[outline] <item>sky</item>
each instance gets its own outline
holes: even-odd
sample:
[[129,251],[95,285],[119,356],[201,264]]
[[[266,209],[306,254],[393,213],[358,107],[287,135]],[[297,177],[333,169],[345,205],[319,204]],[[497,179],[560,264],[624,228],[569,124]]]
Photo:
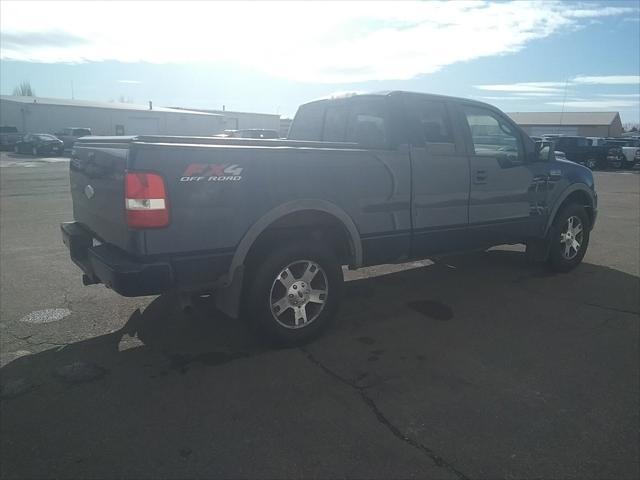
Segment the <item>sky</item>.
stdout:
[[485,101],[507,111],[620,111],[623,123],[640,123],[640,1],[625,1],[409,2],[125,2],[23,2],[3,0],[0,4],[0,93],[7,96],[20,81],[28,80],[38,96],[103,101],[125,99],[138,103],[153,101],[155,105],[252,111],[292,116],[300,103],[342,92],[360,92],[398,89],[460,96]]

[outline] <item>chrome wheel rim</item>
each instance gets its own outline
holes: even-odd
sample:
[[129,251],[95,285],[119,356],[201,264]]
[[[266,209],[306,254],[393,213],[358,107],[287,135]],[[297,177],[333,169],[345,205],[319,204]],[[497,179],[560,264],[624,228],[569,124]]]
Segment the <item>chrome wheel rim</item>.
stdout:
[[560,235],[561,250],[563,257],[567,260],[571,260],[577,256],[581,248],[584,238],[584,230],[582,222],[578,216],[572,216],[567,219],[563,230]]
[[325,306],[329,289],[327,275],[318,263],[309,260],[298,260],[291,263],[281,270],[273,282],[271,287],[269,301],[271,313],[276,322],[284,328],[297,329],[306,327],[319,317]]

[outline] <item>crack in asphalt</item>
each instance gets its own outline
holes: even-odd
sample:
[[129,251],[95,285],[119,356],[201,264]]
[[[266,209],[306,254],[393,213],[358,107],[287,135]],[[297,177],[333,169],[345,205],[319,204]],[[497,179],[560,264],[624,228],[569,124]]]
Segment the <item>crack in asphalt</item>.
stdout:
[[23,342],[30,346],[51,345],[61,347],[69,346],[69,343],[59,343],[47,341],[37,342],[33,342],[29,339],[34,336],[34,334],[28,335],[23,337],[16,335],[11,332],[7,332],[10,336],[14,338],[15,340]]
[[[619,313],[631,314],[636,316],[640,315],[640,311],[636,311],[613,307],[569,298],[553,295],[552,299],[578,305],[588,306],[601,309]],[[548,293],[543,293],[531,288],[525,284],[536,277],[531,276],[523,276],[510,283],[520,289],[528,293],[534,294],[538,296],[549,297]]]
[[312,364],[318,367],[328,375],[341,383],[357,391],[364,403],[375,416],[379,423],[383,425],[398,439],[416,449],[420,450],[432,460],[436,466],[443,468],[454,474],[459,478],[463,480],[469,480],[469,478],[450,463],[445,460],[431,449],[415,440],[405,435],[386,417],[366,391],[367,386],[360,386],[341,376],[326,366],[305,348],[301,347],[300,350]]

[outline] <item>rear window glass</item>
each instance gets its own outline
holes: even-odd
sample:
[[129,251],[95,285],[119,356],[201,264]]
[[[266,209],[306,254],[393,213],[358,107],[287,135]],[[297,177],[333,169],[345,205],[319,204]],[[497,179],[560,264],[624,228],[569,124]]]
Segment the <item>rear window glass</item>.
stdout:
[[325,103],[320,102],[318,103],[313,103],[300,106],[292,123],[288,138],[295,140],[311,140],[320,141],[323,123]]
[[346,141],[357,143],[365,147],[382,149],[388,147],[388,137],[385,119],[385,106],[384,99],[380,99],[363,101],[354,103],[351,108],[347,124],[346,137]]
[[91,131],[88,129],[75,129],[73,134],[76,136],[89,136],[91,135]]
[[348,111],[347,107],[344,105],[329,105],[326,110],[324,125],[323,140],[333,142],[344,142],[345,140]]

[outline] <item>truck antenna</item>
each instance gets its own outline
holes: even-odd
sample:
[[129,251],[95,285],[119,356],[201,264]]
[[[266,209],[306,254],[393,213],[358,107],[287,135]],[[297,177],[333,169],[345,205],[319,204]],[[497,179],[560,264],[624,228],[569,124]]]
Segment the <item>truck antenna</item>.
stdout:
[[565,81],[565,85],[563,99],[561,112],[558,127],[556,131],[557,134],[560,134],[560,129],[562,126],[563,117],[565,109],[565,104],[567,95],[568,83],[569,82],[568,77]]

